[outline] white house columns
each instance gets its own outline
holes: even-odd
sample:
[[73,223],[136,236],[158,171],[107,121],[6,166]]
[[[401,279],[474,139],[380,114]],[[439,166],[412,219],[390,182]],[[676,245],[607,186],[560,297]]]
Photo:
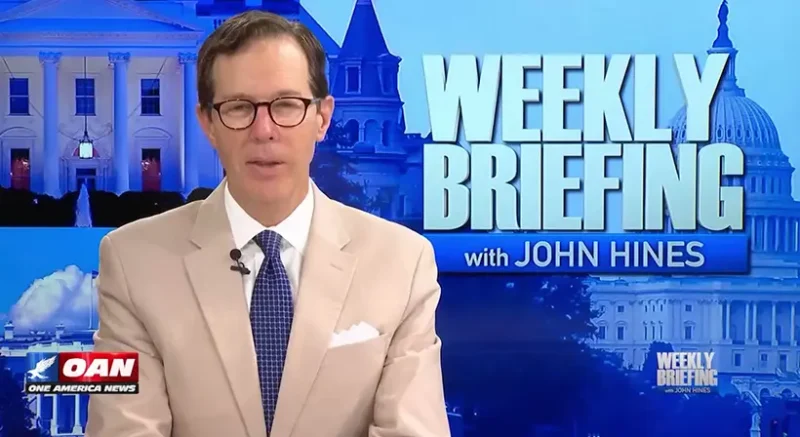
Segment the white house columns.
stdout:
[[[42,51],[37,54],[42,67],[43,87],[43,109],[41,113],[43,120],[43,133],[41,154],[32,158],[41,163],[41,192],[57,198],[70,189],[70,185],[62,186],[64,180],[62,159],[67,155],[63,149],[78,147],[77,140],[62,132],[59,127],[61,116],[60,93],[71,93],[73,89],[59,90],[59,66],[63,60],[62,53],[53,51]],[[182,119],[182,141],[169,147],[180,147],[179,153],[172,154],[164,149],[167,166],[180,165],[180,177],[169,181],[169,190],[179,190],[186,194],[199,187],[204,163],[203,149],[205,143],[196,112],[198,102],[197,89],[197,54],[193,52],[180,52],[172,56],[181,64],[183,100],[181,111]],[[113,144],[112,148],[113,178],[104,187],[119,194],[131,190],[131,174],[141,171],[139,164],[140,157],[132,150],[133,144],[131,118],[134,114],[129,101],[139,96],[129,96],[132,85],[129,70],[132,57],[131,52],[108,52],[108,60],[113,69]],[[143,123],[136,123],[136,128],[148,126],[138,126]]]
[[196,65],[197,57],[196,53],[179,53],[179,61],[183,67],[183,144],[182,157],[183,179],[183,192],[187,195],[194,189],[199,187],[199,150],[200,142],[199,137],[200,129],[196,114],[196,106],[198,101],[197,92],[197,70]]
[[127,96],[128,78],[127,69],[130,58],[130,53],[109,53],[109,60],[113,65],[114,70],[113,91],[114,102],[113,119],[114,132],[113,136],[114,142],[113,162],[115,178],[115,193],[120,194],[130,189],[130,152],[128,142],[128,111]]
[[[182,67],[184,101],[183,102],[183,135],[182,148],[180,156],[181,166],[181,179],[183,191],[186,195],[199,186],[199,170],[201,157],[199,153],[200,141],[200,128],[196,117],[197,93],[197,87],[196,53],[178,53],[178,60]],[[130,162],[131,152],[129,143],[128,72],[128,65],[131,57],[130,53],[109,53],[109,60],[114,66],[114,152],[113,162],[116,181],[115,190],[117,194],[130,190]]]
[[57,198],[61,196],[59,162],[60,155],[58,123],[59,119],[58,88],[58,64],[61,58],[61,53],[51,52],[41,52],[38,56],[43,67],[44,107],[43,113],[44,125],[43,176],[43,193]]
[[[33,411],[36,418],[43,418],[46,414],[43,404],[44,398],[48,397],[52,399],[49,410],[50,422],[49,431],[52,436],[63,435],[83,435],[85,423],[81,420],[82,405],[81,398],[85,397],[88,403],[88,396],[77,394],[73,395],[67,394],[38,394],[33,396]],[[58,411],[59,405],[59,399],[64,403],[70,402],[70,397],[74,398],[74,406],[71,433],[58,432],[62,429],[66,428],[62,422],[68,421],[68,418],[59,417]]]

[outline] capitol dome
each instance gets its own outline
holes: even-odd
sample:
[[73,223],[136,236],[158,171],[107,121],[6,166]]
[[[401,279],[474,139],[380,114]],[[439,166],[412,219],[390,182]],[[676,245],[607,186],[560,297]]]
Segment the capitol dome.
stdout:
[[[712,102],[710,114],[710,143],[728,143],[738,145],[746,155],[745,174],[750,175],[766,172],[764,182],[765,187],[762,191],[758,186],[760,179],[748,178],[753,187],[752,193],[791,198],[791,180],[794,169],[782,150],[777,129],[768,113],[757,103],[745,96],[744,91],[736,85],[735,75],[726,72],[720,89]],[[686,142],[686,106],[679,110],[670,123],[673,131],[673,147]],[[732,66],[734,52],[730,57]]]
[[[725,81],[723,87],[712,102],[711,111],[711,143],[726,142],[738,145],[749,155],[762,153],[766,154],[777,153],[782,155],[777,129],[769,115],[761,106],[744,95],[744,91],[738,87],[734,90],[724,89]],[[686,107],[684,106],[674,117],[670,125],[673,126],[673,144],[679,144],[686,141]]]
[[[712,101],[710,119],[710,143],[726,142],[739,146],[746,155],[746,174],[759,170],[779,171],[783,183],[789,188],[793,170],[786,155],[782,152],[777,128],[768,113],[758,103],[746,97],[744,89],[738,86],[735,69],[737,52],[730,38],[727,23],[728,9],[727,2],[723,2],[718,13],[719,21],[718,34],[708,54],[723,53],[728,54],[729,58],[718,92]],[[686,142],[686,105],[679,110],[670,123],[673,133],[673,146]],[[790,188],[782,194],[792,195]]]
[[[778,130],[768,113],[757,103],[746,96],[745,90],[737,84],[736,71],[736,56],[738,52],[731,41],[727,24],[729,10],[725,0],[719,10],[719,24],[717,37],[707,54],[724,53],[730,56],[718,90],[712,102],[710,114],[710,143],[726,142],[739,146],[745,154],[745,177],[723,177],[724,185],[744,186],[745,190],[745,229],[751,237],[752,262],[753,268],[762,263],[756,259],[765,256],[770,259],[768,271],[773,275],[778,264],[790,261],[792,276],[800,272],[800,204],[792,198],[792,177],[794,170],[781,148]],[[686,106],[676,113],[670,124],[673,135],[673,148],[686,141]]]

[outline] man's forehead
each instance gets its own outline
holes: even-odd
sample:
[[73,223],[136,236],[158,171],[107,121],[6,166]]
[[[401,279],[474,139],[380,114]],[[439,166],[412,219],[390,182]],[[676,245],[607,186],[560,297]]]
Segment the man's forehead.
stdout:
[[285,96],[306,94],[310,92],[308,63],[304,53],[298,44],[289,37],[281,38],[271,37],[253,41],[234,53],[219,56],[213,67],[217,90],[220,97],[224,94],[228,97],[238,97],[255,94],[263,97],[269,93],[271,98]]
[[258,38],[246,43],[233,53],[220,54],[217,59],[215,66],[222,64],[231,64],[244,62],[251,63],[256,67],[281,69],[288,68],[308,68],[308,58],[299,43],[289,36],[272,36]]
[[258,101],[269,100],[285,97],[304,97],[308,95],[309,91],[304,91],[300,89],[286,88],[275,91],[276,90],[260,90],[248,89],[243,91],[239,88],[235,89],[222,89],[217,91],[217,98],[222,100],[237,99],[242,99]]

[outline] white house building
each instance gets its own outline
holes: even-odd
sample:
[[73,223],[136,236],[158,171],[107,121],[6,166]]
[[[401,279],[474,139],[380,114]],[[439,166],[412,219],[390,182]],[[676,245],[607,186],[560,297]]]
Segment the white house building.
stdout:
[[351,21],[341,47],[296,0],[19,0],[0,3],[0,154],[0,186],[22,188],[57,197],[86,185],[90,189],[113,191],[175,191],[187,194],[197,187],[215,187],[224,175],[219,159],[203,135],[195,116],[197,71],[195,54],[205,37],[231,15],[250,9],[268,10],[304,23],[317,35],[326,51],[331,92],[337,101],[334,119],[342,123],[354,142],[343,153],[374,196],[381,192],[389,199],[374,208],[387,218],[412,220],[421,217],[421,134],[406,133],[403,105],[398,88],[399,58],[389,52],[371,0],[355,0]]
[[[147,189],[188,192],[199,186],[215,186],[223,176],[219,161],[203,136],[195,117],[196,93],[196,53],[205,36],[230,15],[248,8],[266,9],[262,2],[226,1],[41,0],[3,2],[0,7],[0,186],[15,186],[55,196],[78,189],[83,182],[91,188],[118,192]],[[329,53],[336,54],[338,46],[295,0],[275,2],[275,9],[304,22],[319,36]]]

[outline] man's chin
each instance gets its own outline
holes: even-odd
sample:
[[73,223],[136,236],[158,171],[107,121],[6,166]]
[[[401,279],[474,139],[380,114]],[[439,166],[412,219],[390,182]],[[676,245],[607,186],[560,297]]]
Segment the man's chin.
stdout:
[[279,202],[289,200],[293,193],[293,182],[284,178],[276,178],[271,180],[260,180],[250,181],[250,192],[259,202],[270,203]]

